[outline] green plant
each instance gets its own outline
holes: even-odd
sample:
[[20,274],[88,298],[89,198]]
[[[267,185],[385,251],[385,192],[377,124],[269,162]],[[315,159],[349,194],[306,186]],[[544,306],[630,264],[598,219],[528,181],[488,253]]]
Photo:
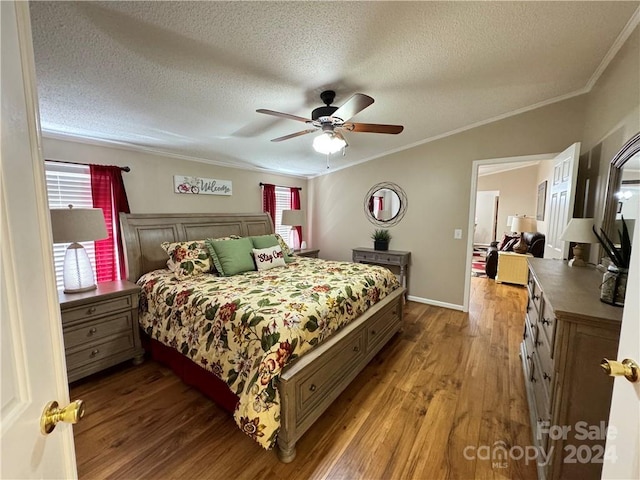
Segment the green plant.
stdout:
[[619,248],[615,246],[614,242],[610,239],[604,231],[600,228],[600,235],[596,231],[595,226],[593,227],[593,231],[603,248],[615,266],[624,269],[628,269],[630,265],[631,249],[631,240],[629,234],[629,232],[623,217],[622,218],[622,231],[618,231],[621,240],[621,244]]
[[391,238],[391,235],[389,231],[385,229],[377,229],[371,234],[371,238],[375,241],[389,242]]

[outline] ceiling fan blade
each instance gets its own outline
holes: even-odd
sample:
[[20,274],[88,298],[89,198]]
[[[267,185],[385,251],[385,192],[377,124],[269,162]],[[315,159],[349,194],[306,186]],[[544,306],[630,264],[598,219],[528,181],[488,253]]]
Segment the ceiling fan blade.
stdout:
[[404,128],[402,125],[369,124],[365,123],[346,123],[341,126],[348,131],[359,132],[380,133],[389,134],[398,134],[402,132]]
[[367,107],[374,103],[374,99],[367,95],[360,93],[356,93],[345,102],[338,110],[334,112],[332,116],[340,118],[345,122]]
[[256,112],[270,115],[279,117],[286,118],[298,121],[305,123],[309,123],[312,121],[309,119],[290,114],[275,111],[266,109],[257,109]]
[[310,133],[317,131],[316,129],[308,129],[306,130],[300,131],[295,133],[280,137],[270,140],[273,142],[279,142],[285,140],[287,140],[293,138]]

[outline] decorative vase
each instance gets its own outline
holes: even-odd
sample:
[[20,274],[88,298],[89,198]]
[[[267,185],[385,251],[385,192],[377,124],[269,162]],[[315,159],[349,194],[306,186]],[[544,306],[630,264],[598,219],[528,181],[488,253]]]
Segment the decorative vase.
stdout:
[[389,243],[388,241],[380,240],[374,240],[374,248],[375,250],[386,251],[388,250]]
[[624,301],[626,292],[626,288],[628,276],[628,269],[621,268],[611,265],[603,275],[603,281],[601,285],[601,290],[600,297],[601,301],[616,306],[624,306]]

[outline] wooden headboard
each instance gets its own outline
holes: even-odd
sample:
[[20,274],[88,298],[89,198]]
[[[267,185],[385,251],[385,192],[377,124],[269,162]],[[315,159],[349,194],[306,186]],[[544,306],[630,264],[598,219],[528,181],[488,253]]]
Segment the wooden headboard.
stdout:
[[137,281],[143,274],[156,269],[165,268],[168,256],[161,247],[161,243],[224,237],[232,235],[246,236],[263,235],[274,233],[274,227],[271,217],[266,213],[214,214],[130,214],[120,213],[120,221],[125,249],[125,255],[127,267],[127,279],[133,282]]

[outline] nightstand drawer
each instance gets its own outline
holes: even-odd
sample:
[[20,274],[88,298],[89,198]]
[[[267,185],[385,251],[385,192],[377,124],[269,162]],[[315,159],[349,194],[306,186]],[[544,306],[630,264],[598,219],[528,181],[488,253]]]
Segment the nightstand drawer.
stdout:
[[354,251],[353,254],[353,261],[356,262],[375,262],[377,258],[377,254],[373,252]]
[[99,363],[111,356],[127,351],[132,351],[135,347],[134,340],[132,332],[126,332],[120,335],[109,337],[97,342],[93,342],[82,348],[67,349],[66,353],[67,369],[70,370],[92,363]]
[[64,329],[65,348],[68,350],[88,342],[92,342],[122,332],[131,332],[133,325],[133,315],[131,311],[127,311],[117,315],[108,317],[101,321],[95,321],[87,323],[83,323],[72,327],[68,327]]
[[74,308],[62,309],[62,319],[63,325],[69,323],[81,320],[85,320],[124,310],[131,310],[134,306],[133,304],[135,295],[128,295],[92,303],[92,304]]

